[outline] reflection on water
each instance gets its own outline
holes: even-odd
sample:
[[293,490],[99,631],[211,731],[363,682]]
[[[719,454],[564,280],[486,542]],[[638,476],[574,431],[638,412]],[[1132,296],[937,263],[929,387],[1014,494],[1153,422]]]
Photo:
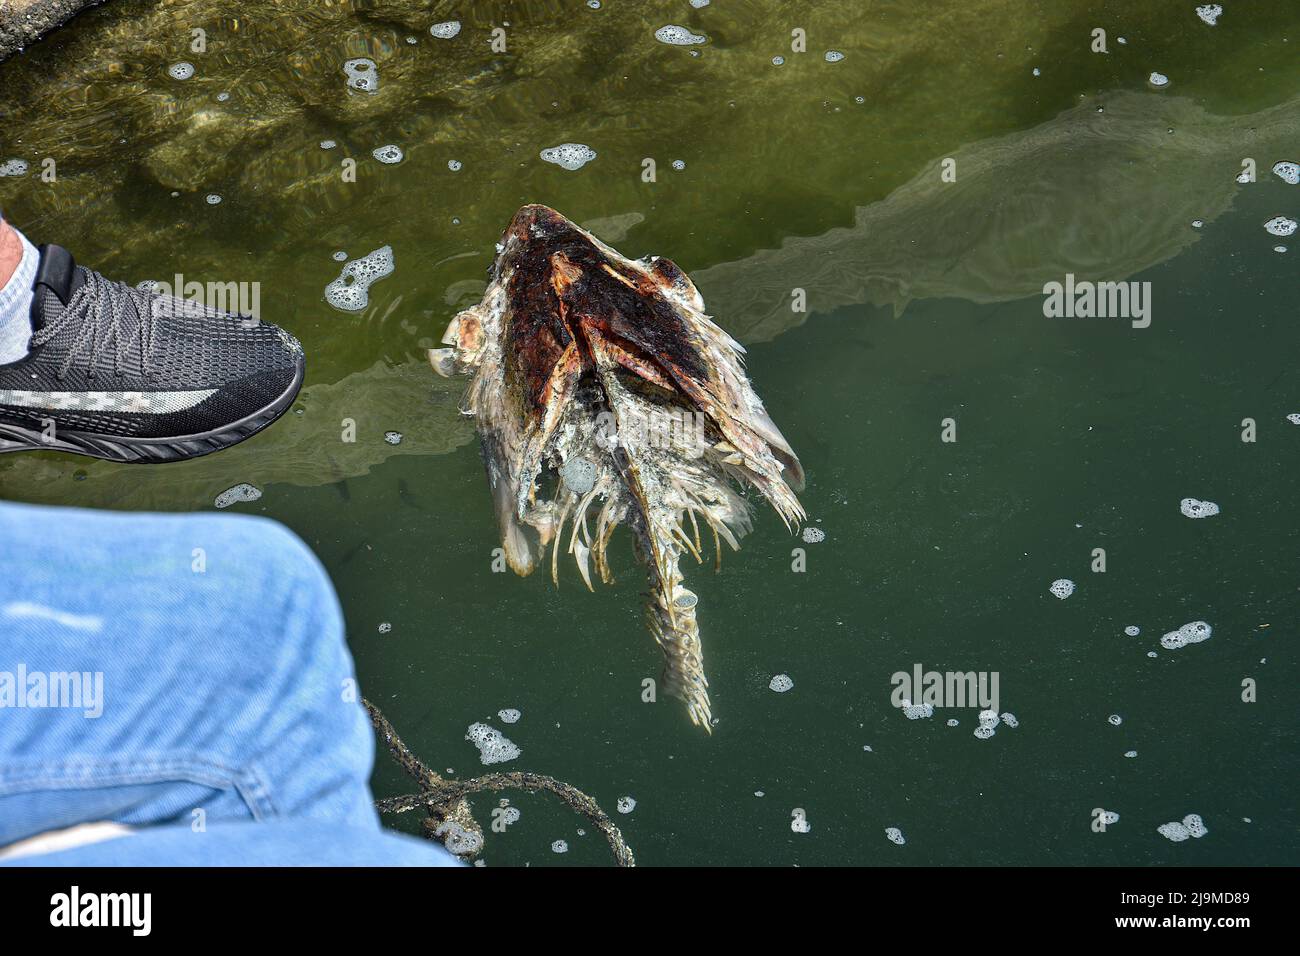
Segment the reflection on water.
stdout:
[[[1294,682],[1294,659],[1268,638],[1294,625],[1294,434],[1294,257],[1261,224],[1296,214],[1295,189],[1268,170],[1300,159],[1300,16],[1292,4],[1232,4],[1212,28],[1186,3],[972,0],[775,3],[486,2],[447,8],[402,0],[112,1],[0,67],[0,158],[27,161],[26,175],[0,177],[0,206],[37,241],[57,241],[114,277],[261,283],[261,314],[293,331],[308,350],[308,380],[292,414],[243,445],[195,462],[144,469],[43,454],[0,458],[0,495],[12,499],[121,508],[198,509],[245,480],[264,494],[230,509],[275,515],[308,539],[336,579],[363,682],[418,752],[462,771],[475,759],[463,729],[509,705],[525,715],[512,730],[532,768],[570,779],[608,805],[634,791],[636,811],[620,822],[643,862],[1223,862],[1295,858],[1295,810],[1263,783],[1295,760],[1295,744],[1266,730],[1294,720],[1266,697],[1248,711],[1231,694],[1240,674]],[[808,545],[809,573],[791,573],[791,542],[770,526],[703,593],[714,689],[727,716],[711,741],[695,741],[667,711],[640,704],[640,680],[656,666],[623,594],[586,595],[500,579],[488,570],[495,533],[470,426],[456,410],[461,386],[435,378],[422,358],[453,313],[480,297],[499,231],[524,202],[547,202],[629,255],[667,254],[693,275],[715,320],[747,345],[757,386],[808,467],[810,516],[827,537]],[[888,707],[888,674],[915,663],[999,671],[1021,729],[975,742],[973,714],[947,739],[945,720],[907,722]],[[1039,291],[1066,276],[1153,281],[1154,325],[1143,332],[1044,320]],[[523,801],[524,820],[488,854],[501,862],[555,862],[550,843],[567,838],[566,862],[601,862],[560,814]],[[388,245],[396,263],[356,313],[331,308],[323,293],[343,264]],[[1170,664],[1121,629],[1140,620],[1143,636],[1210,619],[1217,636]],[[1185,812],[1192,795],[1212,834],[1170,851],[1153,828]],[[1189,494],[1221,503],[1224,513],[1189,529],[1177,505]],[[543,160],[542,149],[586,144],[597,156],[574,170]],[[1088,809],[1115,805],[1124,820],[1103,838],[1087,831]],[[669,23],[707,40],[679,47],[654,38]],[[1105,545],[1113,559],[1107,575],[1088,573],[1090,548]],[[359,89],[344,64],[365,59],[378,82]],[[1263,440],[1243,446],[1237,422],[1257,417]],[[959,442],[939,446],[939,421],[956,417]],[[1068,576],[1079,590],[1061,603],[1046,588]],[[808,833],[790,830],[790,808],[807,809]],[[455,18],[461,31],[443,39],[429,27]],[[1108,53],[1091,51],[1093,28],[1107,30]],[[905,847],[880,838],[886,825],[907,832]],[[807,34],[807,53],[790,50],[794,28]],[[1235,181],[1250,157],[1260,182]],[[379,787],[401,785],[381,762]]]

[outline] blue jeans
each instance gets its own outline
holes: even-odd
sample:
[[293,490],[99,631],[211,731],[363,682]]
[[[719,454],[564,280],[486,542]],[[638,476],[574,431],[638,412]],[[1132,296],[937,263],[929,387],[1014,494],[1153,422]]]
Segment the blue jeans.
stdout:
[[130,834],[86,846],[12,860],[16,865],[206,865],[274,863],[449,865],[455,858],[431,843],[381,830],[367,783],[374,757],[374,735],[361,704],[336,597],[320,562],[297,537],[269,519],[231,515],[152,515],[86,511],[0,503],[0,848],[40,834],[94,821],[113,821],[131,828]]

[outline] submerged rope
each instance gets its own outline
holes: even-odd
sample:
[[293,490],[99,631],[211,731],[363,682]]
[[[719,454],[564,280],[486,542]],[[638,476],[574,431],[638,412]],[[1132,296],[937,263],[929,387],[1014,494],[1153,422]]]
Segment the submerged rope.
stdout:
[[482,846],[482,832],[470,814],[467,796],[473,793],[516,788],[531,793],[544,791],[552,793],[573,810],[588,819],[607,839],[617,867],[635,867],[634,856],[618,828],[593,798],[573,786],[545,775],[522,771],[494,773],[466,780],[451,780],[441,776],[419,760],[402,740],[382,713],[367,699],[361,698],[376,731],[382,737],[395,761],[420,785],[420,792],[376,801],[376,809],[382,813],[401,813],[423,808],[430,814],[424,828],[426,837],[445,843],[450,842],[450,837],[443,839],[447,824],[455,824],[461,835],[476,834],[479,838],[471,856]]

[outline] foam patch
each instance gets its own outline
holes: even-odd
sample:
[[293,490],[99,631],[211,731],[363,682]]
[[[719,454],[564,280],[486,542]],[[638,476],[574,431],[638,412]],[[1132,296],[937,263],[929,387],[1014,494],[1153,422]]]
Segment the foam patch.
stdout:
[[453,20],[433,24],[429,30],[430,34],[436,38],[447,40],[454,38],[461,32],[461,22]]
[[1210,26],[1216,26],[1218,18],[1223,14],[1223,6],[1216,4],[1209,4],[1196,7],[1195,10],[1196,14],[1200,20]]
[[892,843],[899,845],[904,845],[906,841],[902,831],[896,827],[886,827],[885,832],[886,838]]
[[1279,216],[1270,220],[1264,224],[1264,229],[1272,235],[1280,237],[1287,237],[1295,233],[1297,228],[1297,222],[1284,216]]
[[1202,621],[1188,622],[1175,631],[1166,633],[1160,640],[1161,645],[1166,649],[1179,649],[1185,646],[1202,642],[1209,639],[1212,635],[1212,627],[1206,622]]
[[1300,165],[1293,162],[1278,162],[1272,168],[1272,172],[1288,184],[1293,185],[1300,184]]
[[825,532],[818,528],[809,526],[802,529],[802,538],[805,543],[819,543],[825,540]]
[[577,170],[597,157],[597,153],[586,145],[574,143],[566,143],[558,146],[541,150],[539,156],[544,161],[558,165],[567,170]]
[[1169,84],[1169,78],[1164,74],[1157,72],[1152,72],[1148,78],[1148,82],[1151,87],[1158,89],[1166,88]]
[[25,160],[18,158],[11,158],[0,164],[0,177],[17,177],[25,175],[29,168],[29,164]]
[[383,437],[385,442],[391,445],[397,445],[401,443],[403,436],[400,432],[390,430],[385,432]]
[[260,499],[262,492],[254,486],[248,483],[240,483],[217,495],[214,501],[215,508],[224,509],[238,502],[251,502]]
[[1180,511],[1184,516],[1196,519],[1218,515],[1220,511],[1219,505],[1210,501],[1203,501],[1192,498],[1185,498],[1180,501]]
[[618,812],[622,814],[629,814],[635,809],[637,801],[631,795],[618,798],[616,806]]
[[694,34],[684,27],[676,25],[666,25],[655,31],[655,38],[662,43],[681,46],[703,44],[707,42],[707,36]]
[[400,147],[390,144],[379,147],[372,151],[372,156],[381,163],[388,164],[396,164],[401,162],[404,157],[404,154]]
[[508,708],[498,711],[498,717],[503,723],[512,724],[518,722],[522,716],[520,710],[513,708]]
[[1049,588],[1050,593],[1059,599],[1063,600],[1069,597],[1075,592],[1075,583],[1068,579],[1058,579],[1051,584]]
[[177,80],[186,80],[194,76],[195,71],[193,65],[187,62],[179,62],[169,66],[167,70],[169,76]]
[[771,678],[769,685],[769,689],[777,693],[784,693],[792,689],[794,685],[793,681],[787,674],[777,674]]
[[468,727],[465,739],[473,743],[479,751],[481,761],[485,766],[505,762],[518,758],[521,754],[520,749],[499,731],[485,723],[474,723]]
[[364,257],[346,263],[339,277],[326,286],[324,294],[327,302],[341,311],[360,311],[368,307],[368,289],[370,285],[394,272],[395,264],[391,246],[383,246]]
[[348,78],[347,83],[348,87],[372,95],[377,93],[380,85],[377,67],[374,61],[368,58],[354,58],[346,61],[342,67]]

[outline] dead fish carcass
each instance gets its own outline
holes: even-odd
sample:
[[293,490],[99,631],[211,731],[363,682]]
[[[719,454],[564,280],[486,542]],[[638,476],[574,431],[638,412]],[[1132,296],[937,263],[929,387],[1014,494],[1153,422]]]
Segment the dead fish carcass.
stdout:
[[508,564],[519,575],[532,573],[550,548],[551,573],[558,584],[558,552],[571,553],[589,589],[592,568],[606,584],[612,583],[606,548],[617,525],[626,524],[649,577],[648,626],[664,653],[663,691],[684,701],[693,722],[709,730],[712,720],[697,619],[697,595],[684,586],[679,562],[688,555],[702,562],[701,524],[712,533],[719,563],[721,538],[734,549],[751,524],[749,509],[738,488],[755,487],[790,528],[805,517],[795,493],[803,488],[803,467],[769,416],[742,369],[743,348],[711,320],[693,283],[671,260],[657,257],[631,261],[549,207],[529,204],[516,213],[501,239],[483,300],[454,317],[442,340],[449,348],[430,350],[430,362],[441,375],[472,375],[462,410],[475,418]]

